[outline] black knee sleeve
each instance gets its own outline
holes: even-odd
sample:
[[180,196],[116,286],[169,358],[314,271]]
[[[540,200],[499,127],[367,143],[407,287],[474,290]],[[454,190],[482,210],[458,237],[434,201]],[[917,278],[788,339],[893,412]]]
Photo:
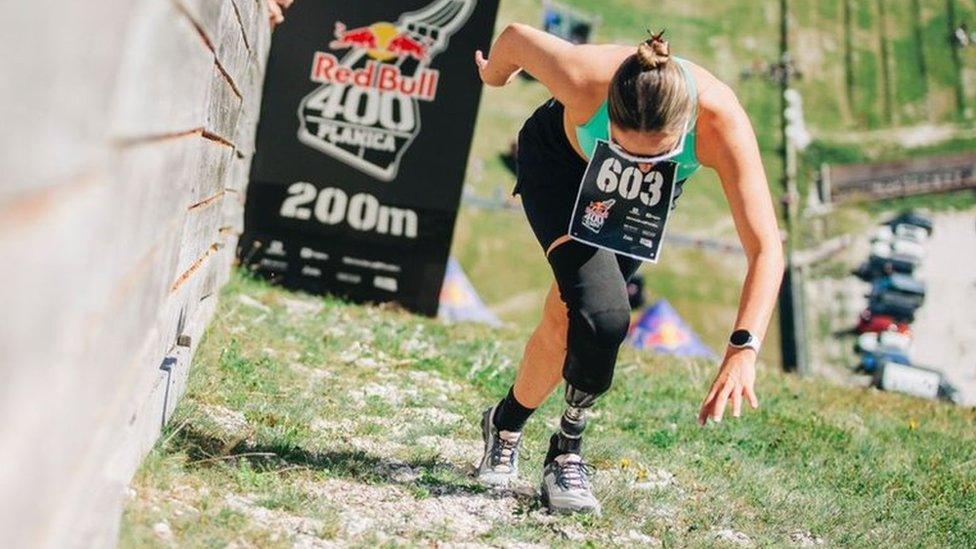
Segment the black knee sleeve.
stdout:
[[561,296],[568,310],[567,354],[563,372],[565,380],[571,385],[588,393],[599,394],[609,390],[619,347],[627,335],[630,321],[630,309],[623,272],[614,253],[572,241],[558,246],[549,253],[549,260],[555,275]]
[[617,305],[607,309],[597,310],[590,310],[583,308],[570,312],[571,316],[576,318],[571,319],[571,323],[576,325],[576,330],[596,346],[605,349],[617,349],[624,340],[628,331],[630,320],[629,302],[626,306]]

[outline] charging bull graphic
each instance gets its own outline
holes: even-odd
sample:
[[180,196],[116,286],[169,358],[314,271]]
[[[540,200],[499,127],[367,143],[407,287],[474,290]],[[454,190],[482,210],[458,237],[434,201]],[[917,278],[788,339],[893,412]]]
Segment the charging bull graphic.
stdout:
[[[300,125],[297,136],[300,142],[384,182],[396,178],[401,158],[421,130],[419,101],[431,102],[436,99],[439,71],[430,67],[432,59],[447,47],[450,36],[465,24],[474,9],[476,0],[437,0],[426,7],[401,15],[395,23],[381,22],[350,28],[343,22],[336,22],[329,47],[333,52],[316,51],[313,57],[309,79],[321,85],[301,101],[298,111]],[[340,59],[333,51],[346,50]]]
[[601,201],[592,201],[587,207],[582,219],[582,225],[588,229],[595,233],[599,233],[602,229],[616,200],[612,199]]

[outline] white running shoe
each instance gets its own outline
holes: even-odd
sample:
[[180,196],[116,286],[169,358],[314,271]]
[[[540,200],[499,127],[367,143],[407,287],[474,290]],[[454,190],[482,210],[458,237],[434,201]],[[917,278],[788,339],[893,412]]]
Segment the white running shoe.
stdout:
[[477,478],[481,483],[491,486],[507,486],[517,477],[519,448],[522,432],[499,431],[495,426],[492,420],[497,404],[485,410],[482,420],[482,429],[484,444],[484,454],[480,462],[477,473]]
[[600,513],[601,507],[591,491],[588,478],[591,469],[582,459],[580,455],[572,453],[566,453],[558,456],[544,468],[541,489],[541,497],[543,502],[552,512],[565,513]]

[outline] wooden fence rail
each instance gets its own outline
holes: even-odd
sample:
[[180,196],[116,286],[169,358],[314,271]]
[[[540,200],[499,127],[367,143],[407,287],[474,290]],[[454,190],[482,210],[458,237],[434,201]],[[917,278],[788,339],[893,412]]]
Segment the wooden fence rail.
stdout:
[[96,3],[37,0],[13,6],[0,37],[0,120],[0,257],[4,261],[0,304],[0,547],[113,546],[126,487],[141,458],[152,446],[183,389],[191,356],[214,310],[217,290],[227,279],[238,236],[270,33],[260,0],[104,0]]

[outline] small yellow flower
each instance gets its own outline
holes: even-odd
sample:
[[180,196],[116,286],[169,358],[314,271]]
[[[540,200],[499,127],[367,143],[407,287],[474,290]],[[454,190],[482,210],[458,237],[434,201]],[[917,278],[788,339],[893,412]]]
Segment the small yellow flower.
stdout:
[[638,470],[636,474],[636,480],[639,481],[643,481],[647,479],[648,477],[648,470],[642,466]]
[[627,469],[631,467],[632,463],[630,459],[626,458],[621,458],[619,464],[621,469]]
[[914,419],[910,419],[908,423],[908,428],[913,431],[917,429],[919,427],[919,423],[918,421]]

